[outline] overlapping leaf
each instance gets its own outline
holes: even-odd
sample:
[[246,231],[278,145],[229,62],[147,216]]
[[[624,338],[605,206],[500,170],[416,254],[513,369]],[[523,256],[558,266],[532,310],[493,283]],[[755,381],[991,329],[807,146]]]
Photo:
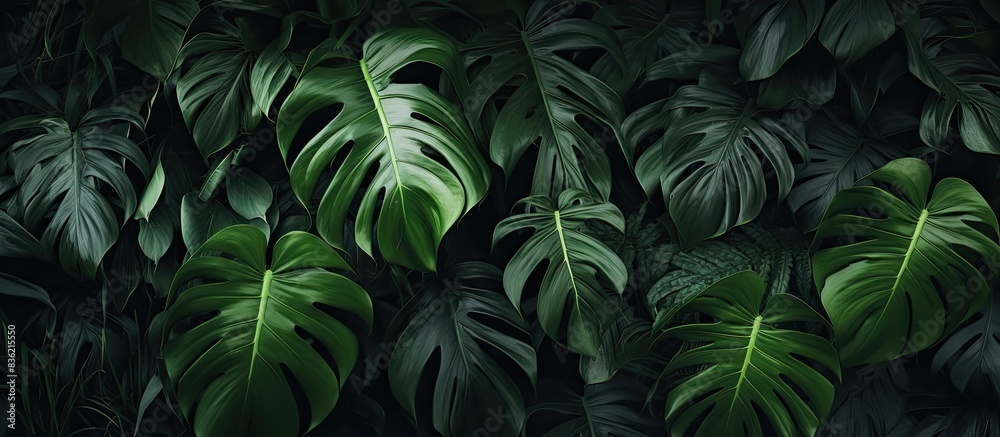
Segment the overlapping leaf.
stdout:
[[[493,245],[509,234],[522,229],[530,229],[534,232],[528,240],[512,257],[504,272],[504,287],[511,301],[519,308],[528,277],[543,264],[548,262],[539,292],[537,305],[539,321],[546,334],[555,339],[560,339],[560,326],[568,317],[568,345],[571,350],[587,356],[595,356],[600,346],[602,333],[619,311],[607,294],[606,287],[619,293],[623,291],[627,277],[625,266],[617,255],[597,239],[580,229],[586,220],[597,220],[605,222],[621,232],[624,227],[624,217],[613,204],[595,200],[582,190],[571,189],[561,193],[555,202],[544,196],[532,196],[517,202],[531,207],[532,211],[506,218],[497,225],[493,235]],[[567,316],[564,310],[568,300],[571,312]]]
[[938,183],[931,194],[931,171],[925,162],[915,158],[903,158],[892,161],[865,179],[891,186],[892,191],[861,183],[834,196],[816,233],[814,247],[823,249],[813,255],[814,280],[836,332],[841,359],[845,366],[888,361],[935,344],[978,310],[988,296],[985,278],[977,268],[978,262],[1000,258],[1000,247],[997,243],[998,220],[981,195],[968,183],[961,179],[947,178]]
[[[537,144],[539,148],[531,189],[531,194],[554,196],[568,188],[584,189],[596,197],[607,200],[611,187],[611,169],[603,148],[604,138],[614,139],[624,114],[620,98],[611,87],[561,56],[556,52],[600,49],[610,54],[616,68],[624,68],[624,57],[617,38],[612,30],[595,22],[564,17],[575,9],[575,2],[538,1],[532,5],[522,24],[513,19],[500,21],[476,36],[465,47],[467,65],[483,64],[473,71],[472,92],[466,105],[471,123],[478,124],[493,104],[493,98],[504,85],[519,84],[503,105],[490,130],[490,156],[509,176],[530,145]],[[595,137],[579,122],[582,117],[606,130],[606,134]]]
[[[244,224],[224,229],[207,240],[178,271],[172,283],[164,325],[165,342],[161,352],[180,407],[196,435],[238,435],[271,436],[297,435],[318,425],[333,408],[358,356],[358,339],[349,327],[328,313],[329,307],[358,317],[370,327],[373,307],[366,291],[348,279],[327,269],[349,270],[347,264],[331,247],[315,236],[301,232],[290,232],[276,242],[268,264],[267,241],[262,231]],[[293,387],[299,387],[304,401],[300,404]]]
[[[330,43],[322,45],[311,54],[305,71],[281,108],[277,123],[278,142],[286,162],[291,164],[290,173],[293,189],[303,203],[309,203],[321,175],[340,153],[344,161],[337,161],[331,183],[326,187],[319,205],[317,227],[321,236],[339,248],[343,246],[343,226],[356,195],[361,195],[354,235],[358,245],[368,254],[373,254],[372,244],[377,235],[378,250],[388,262],[427,271],[436,269],[437,249],[444,234],[465,213],[484,197],[489,184],[490,172],[473,139],[472,132],[454,105],[436,92],[420,84],[392,83],[393,76],[401,69],[414,62],[424,62],[441,67],[462,91],[464,80],[456,48],[448,39],[431,31],[418,29],[391,29],[372,36],[364,45],[364,60],[335,67],[320,65],[321,61],[342,56]],[[309,138],[296,157],[292,155],[292,145],[306,118],[334,105],[344,105],[319,132]],[[375,175],[370,182],[365,181],[368,173]]]

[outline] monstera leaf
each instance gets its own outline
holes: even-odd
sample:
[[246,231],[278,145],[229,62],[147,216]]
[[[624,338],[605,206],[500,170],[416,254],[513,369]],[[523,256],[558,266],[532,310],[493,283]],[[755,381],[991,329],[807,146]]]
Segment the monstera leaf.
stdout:
[[835,391],[832,383],[813,366],[815,362],[840,377],[840,367],[834,346],[825,338],[791,329],[787,324],[813,322],[826,325],[826,321],[804,302],[789,294],[778,294],[770,297],[760,311],[766,291],[763,282],[756,273],[745,271],[720,280],[681,309],[681,313],[697,312],[713,317],[716,322],[687,324],[669,328],[661,334],[667,338],[677,338],[696,345],[692,348],[682,351],[669,362],[663,374],[668,375],[689,367],[699,367],[698,372],[681,380],[666,396],[666,419],[671,435],[718,436],[763,436],[761,420],[767,420],[778,435],[814,435],[820,423],[830,411]]
[[551,426],[541,435],[540,430],[529,425],[526,429],[525,435],[538,435],[542,437],[582,436],[591,436],[595,437],[656,435],[658,429],[656,421],[640,412],[641,402],[645,386],[635,380],[620,377],[607,382],[586,385],[581,395],[560,384],[543,390],[539,402],[530,409],[529,416],[534,417],[549,416],[558,417],[559,421],[553,420]]
[[750,2],[744,10],[740,12],[735,23],[738,34],[743,44],[743,50],[740,62],[740,70],[744,78],[749,81],[765,79],[777,73],[783,64],[805,46],[819,26],[825,9],[825,0],[766,0],[764,1]]
[[507,84],[519,84],[497,114],[490,139],[490,153],[493,160],[502,167],[508,178],[529,146],[536,143],[539,148],[531,190],[532,194],[554,196],[568,188],[584,189],[600,199],[608,199],[611,186],[611,169],[600,140],[589,133],[580,122],[585,119],[605,128],[609,134],[615,133],[623,117],[623,108],[618,94],[610,87],[571,62],[557,55],[555,51],[603,50],[611,55],[616,68],[623,69],[624,61],[620,45],[613,31],[597,23],[582,19],[561,19],[575,8],[575,2],[538,1],[531,6],[523,23],[504,19],[473,38],[467,45],[466,64],[482,64],[471,85],[476,92],[469,97],[470,122],[478,123],[495,95]]
[[524,229],[532,229],[533,233],[526,243],[514,254],[504,273],[504,287],[510,299],[516,306],[520,305],[525,285],[530,275],[547,260],[547,265],[539,293],[537,306],[539,321],[546,334],[555,339],[559,339],[559,329],[565,317],[564,310],[568,300],[570,305],[568,320],[568,347],[575,352],[591,357],[595,357],[601,344],[602,333],[619,311],[605,291],[606,286],[619,293],[623,291],[627,277],[625,266],[619,257],[602,242],[580,229],[586,220],[603,221],[622,233],[624,226],[624,217],[613,204],[595,200],[582,190],[570,189],[560,194],[556,203],[544,196],[532,196],[517,202],[532,207],[533,211],[506,218],[497,225],[493,235],[493,245],[511,233]]
[[615,30],[622,43],[626,63],[624,71],[611,54],[607,53],[593,66],[592,72],[620,92],[625,92],[632,84],[641,72],[658,60],[670,53],[684,51],[697,43],[691,38],[691,34],[697,32],[702,13],[697,7],[683,7],[671,12],[668,3],[654,0],[643,0],[614,5],[606,5],[595,14],[594,21],[600,22]]
[[205,158],[223,149],[241,134],[252,130],[259,122],[262,114],[266,114],[277,93],[294,70],[291,65],[274,43],[261,48],[250,34],[249,25],[242,21],[240,27],[221,20],[216,27],[219,33],[201,33],[185,44],[180,55],[185,59],[197,59],[190,67],[181,71],[177,81],[177,99],[186,124],[191,132],[200,151]]
[[[623,130],[628,142],[634,145],[660,130],[667,129],[635,162],[635,172],[644,189],[651,197],[660,191],[682,246],[689,247],[703,240],[723,234],[732,227],[747,223],[756,217],[763,208],[767,190],[763,159],[770,163],[777,178],[777,196],[782,199],[790,190],[795,174],[786,147],[790,144],[800,155],[809,156],[804,140],[792,127],[772,115],[758,111],[755,103],[709,76],[702,76],[702,84],[684,86],[665,102],[655,103],[637,111],[626,120]],[[690,115],[682,117],[665,116],[664,112],[691,111]]]
[[[434,91],[421,84],[392,83],[392,78],[402,68],[418,61],[441,67],[462,91],[465,81],[456,49],[451,41],[430,30],[396,28],[378,33],[364,43],[364,60],[334,67],[318,64],[341,54],[327,43],[312,51],[304,72],[281,108],[277,122],[277,136],[280,149],[290,168],[291,185],[301,201],[306,204],[312,196],[322,172],[335,163],[333,176],[319,204],[317,226],[320,235],[337,247],[344,246],[343,227],[355,196],[361,196],[354,233],[357,243],[367,254],[372,254],[373,234],[377,233],[378,249],[388,262],[426,271],[435,270],[437,249],[444,234],[465,213],[484,197],[489,184],[490,172],[473,139],[472,132],[454,105]],[[344,106],[315,136],[310,137],[296,157],[291,156],[292,143],[306,118],[339,104]],[[374,173],[373,179],[365,179],[368,173]]]
[[872,116],[872,122],[861,129],[831,111],[824,111],[809,126],[807,141],[812,147],[810,151],[810,162],[796,167],[796,183],[788,197],[788,203],[804,229],[812,230],[817,227],[829,203],[840,190],[850,187],[856,182],[893,159],[902,157],[907,151],[903,141],[889,141],[893,136],[914,130],[917,126],[916,118],[883,105]]
[[969,51],[950,52],[939,41],[949,39],[935,34],[941,30],[929,25],[929,29],[923,29],[918,16],[904,16],[901,26],[905,36],[910,72],[935,91],[928,94],[920,123],[920,135],[925,144],[941,149],[949,145],[949,131],[954,114],[958,112],[958,127],[962,140],[970,150],[983,153],[1000,154],[1000,97],[994,91],[1000,87],[1000,69],[995,61],[983,54]]
[[904,421],[904,394],[908,384],[906,369],[894,364],[885,363],[859,367],[848,375],[844,375],[844,383],[838,390],[833,402],[834,407],[823,429],[816,437],[834,437],[846,431],[846,435],[885,436],[893,436],[892,431]]
[[[61,111],[53,112],[53,104],[59,104],[59,95],[49,88],[41,88],[34,91],[13,91],[0,96],[24,102],[47,114],[39,116],[30,115],[0,124],[0,134],[28,129],[28,133],[9,148],[9,162],[19,188],[17,194],[23,217],[22,223],[25,229],[33,233],[41,230],[40,244],[51,253],[55,253],[64,271],[78,279],[94,279],[96,271],[104,256],[118,239],[119,229],[135,210],[137,202],[136,190],[122,162],[131,162],[144,174],[149,174],[148,161],[139,148],[128,136],[129,129],[142,127],[143,123],[140,115],[130,109],[113,105],[85,109],[81,104],[88,90],[75,81],[69,88],[70,95]],[[4,226],[18,234],[15,226]],[[22,234],[18,239],[27,240]]]
[[84,41],[90,53],[95,53],[102,37],[110,30],[123,21],[127,21],[121,36],[121,49],[123,58],[164,82],[177,65],[181,46],[189,27],[199,12],[198,0],[93,0],[87,18],[84,22]]
[[1000,293],[994,292],[988,304],[984,305],[977,318],[951,335],[941,346],[935,354],[932,364],[932,370],[939,371],[944,367],[948,367],[948,374],[957,389],[967,394],[975,395],[977,391],[1000,393]]
[[[536,375],[536,360],[527,325],[518,312],[501,294],[500,271],[491,265],[477,262],[458,263],[447,273],[444,281],[436,281],[426,286],[395,316],[390,332],[402,331],[389,363],[389,382],[395,396],[410,415],[416,416],[420,400],[417,396],[419,386],[428,378],[436,382],[431,407],[434,429],[446,436],[459,436],[496,421],[496,416],[506,416],[511,420],[501,420],[494,430],[506,435],[517,435],[525,418],[524,398],[529,395],[520,391],[518,382],[527,378],[534,387]],[[437,369],[430,367],[430,362],[437,353],[441,357]],[[504,360],[494,358],[494,352],[501,354]]]
[[[290,232],[277,241],[269,258],[265,234],[250,225],[239,225],[227,228],[209,238],[177,272],[172,282],[163,334],[169,335],[161,352],[182,413],[192,422],[195,435],[239,435],[272,436],[300,435],[300,430],[311,430],[327,416],[338,401],[339,392],[355,364],[358,351],[358,338],[344,323],[329,315],[331,309],[357,316],[370,326],[373,308],[367,293],[355,283],[326,269],[348,270],[347,264],[331,247],[315,236],[302,232]],[[182,291],[183,286],[193,281],[199,282]]]
[[930,197],[931,172],[927,163],[915,158],[896,159],[867,177],[872,181],[890,185],[892,192],[876,186],[860,184],[840,192],[834,197],[816,234],[814,247],[825,247],[813,255],[814,279],[837,336],[841,359],[845,366],[886,361],[927,348],[940,340],[978,310],[988,295],[985,278],[973,263],[1000,258],[1000,247],[997,243],[997,219],[987,203],[969,183],[955,178],[947,178],[938,183]]

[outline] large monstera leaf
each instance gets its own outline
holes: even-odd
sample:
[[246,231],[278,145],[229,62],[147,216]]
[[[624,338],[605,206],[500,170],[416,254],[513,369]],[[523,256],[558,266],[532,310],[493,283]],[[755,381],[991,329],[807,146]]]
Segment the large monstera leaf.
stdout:
[[[424,62],[441,67],[461,91],[465,80],[456,49],[451,41],[430,30],[396,28],[381,32],[365,41],[363,60],[334,67],[318,64],[322,61],[341,56],[339,51],[325,43],[311,53],[305,71],[281,108],[277,122],[277,137],[281,151],[290,168],[292,188],[304,204],[312,197],[321,174],[342,156],[319,204],[317,226],[320,235],[337,247],[344,247],[343,227],[355,196],[361,196],[355,227],[355,241],[367,254],[372,254],[372,241],[376,232],[380,254],[389,262],[428,272],[436,268],[436,253],[442,237],[457,220],[483,198],[489,185],[490,172],[474,141],[472,132],[454,105],[436,92],[421,84],[392,83],[393,75],[412,62]],[[309,138],[294,160],[291,153],[292,145],[305,119],[335,105],[344,105],[321,131]],[[366,175],[371,172],[375,177],[365,186]]]
[[767,420],[778,435],[814,435],[820,423],[830,411],[835,393],[834,384],[816,368],[816,364],[840,378],[840,367],[835,348],[826,338],[792,329],[795,323],[810,322],[828,326],[825,319],[801,300],[789,294],[778,294],[769,298],[761,309],[766,291],[764,283],[755,272],[744,271],[720,280],[682,308],[680,313],[697,312],[714,318],[715,322],[686,324],[667,329],[662,335],[667,338],[676,338],[695,344],[692,348],[679,352],[668,364],[662,375],[669,375],[686,368],[697,367],[699,371],[680,380],[666,398],[666,422],[671,435],[718,436],[763,436],[761,421]]
[[939,41],[950,40],[937,34],[943,29],[933,26],[932,21],[924,23],[916,16],[904,16],[901,25],[906,40],[909,70],[924,83],[933,89],[926,99],[920,123],[920,137],[926,145],[944,150],[950,145],[949,130],[957,112],[958,130],[965,145],[971,150],[983,153],[1000,154],[1000,97],[995,92],[1000,86],[1000,68],[994,60],[981,53],[966,51],[951,51]]
[[14,131],[27,130],[27,134],[10,146],[8,160],[18,186],[17,197],[24,229],[36,234],[41,231],[40,245],[56,256],[64,271],[77,279],[93,279],[104,256],[118,239],[120,228],[135,210],[137,202],[136,188],[128,176],[124,162],[129,162],[148,175],[148,161],[139,148],[128,136],[129,130],[142,127],[143,123],[139,114],[127,108],[111,105],[87,109],[82,106],[84,89],[75,82],[67,92],[80,95],[66,101],[63,109],[56,109],[61,100],[54,90],[46,87],[31,91],[13,91],[0,96],[29,104],[45,114],[15,118],[0,126],[0,135]]
[[[518,84],[497,115],[490,138],[490,155],[509,177],[524,153],[534,143],[539,147],[531,190],[531,194],[554,196],[569,188],[584,189],[600,199],[608,199],[611,187],[611,170],[601,137],[614,138],[624,115],[621,101],[617,93],[602,81],[554,52],[600,49],[612,56],[614,68],[622,69],[624,64],[622,51],[614,31],[595,22],[582,19],[562,19],[575,8],[574,2],[538,1],[530,8],[522,25],[513,19],[500,21],[472,39],[467,46],[466,64],[486,64],[473,71],[472,92],[469,98],[470,121],[477,124],[492,105],[493,98],[505,85]],[[581,123],[581,119],[586,119],[605,129],[606,135],[593,136]]]
[[981,310],[975,320],[958,330],[942,343],[935,355],[932,364],[932,370],[939,371],[944,367],[948,366],[948,375],[957,389],[974,397],[982,391],[1000,393],[1000,293],[994,292],[990,300]]
[[[782,199],[789,191],[795,176],[793,166],[786,147],[790,146],[803,156],[809,155],[804,140],[796,130],[776,117],[759,111],[754,102],[709,76],[703,75],[700,84],[684,86],[666,101],[657,102],[637,111],[626,120],[623,130],[628,142],[633,145],[662,130],[667,129],[635,162],[635,172],[644,189],[651,196],[661,192],[682,246],[690,247],[703,240],[723,234],[732,227],[748,223],[759,214],[763,207],[767,191],[763,160],[770,162],[777,179],[777,197]],[[679,111],[691,113],[681,117],[669,115]],[[634,150],[635,146],[627,146],[625,150]],[[650,80],[659,78],[651,75]]]
[[624,217],[612,203],[597,201],[582,190],[570,189],[561,193],[555,202],[544,196],[532,196],[517,202],[531,206],[532,211],[506,218],[497,225],[493,237],[493,245],[511,233],[524,229],[533,229],[533,234],[513,256],[504,273],[504,287],[510,299],[516,306],[520,305],[525,285],[530,275],[546,261],[547,265],[538,295],[537,310],[540,323],[546,334],[555,339],[559,339],[559,328],[565,318],[564,309],[568,301],[570,305],[567,328],[568,347],[575,352],[591,357],[597,356],[604,330],[619,313],[619,309],[606,293],[606,287],[622,294],[627,278],[626,268],[620,258],[602,242],[582,229],[585,220],[602,221],[622,233],[624,229]]
[[743,50],[740,62],[740,70],[744,79],[751,81],[765,79],[777,73],[784,63],[803,48],[822,22],[826,0],[766,0],[748,3],[744,10],[740,12],[735,23],[738,34],[743,44]]
[[[333,408],[358,356],[358,340],[350,328],[327,313],[331,308],[357,316],[369,327],[373,318],[370,298],[359,285],[327,269],[349,270],[347,264],[329,245],[313,235],[294,230],[276,241],[268,266],[267,239],[263,232],[251,225],[238,225],[224,229],[207,240],[176,273],[168,300],[164,332],[168,336],[162,350],[165,366],[176,392],[176,399],[197,435],[234,435],[279,436],[297,435],[318,425]],[[298,405],[293,387],[300,387],[305,402]],[[193,280],[194,285],[180,291]]]
[[1000,253],[996,235],[998,226],[996,217],[982,196],[966,181],[949,177],[938,183],[930,196],[931,172],[927,163],[915,158],[896,159],[868,176],[867,180],[890,185],[893,191],[862,183],[840,192],[834,197],[816,234],[814,247],[826,247],[813,255],[814,280],[836,333],[842,361],[845,366],[886,361],[927,348],[940,340],[978,310],[988,295],[986,280],[974,264],[984,260],[996,260]]
[[241,134],[251,131],[259,122],[262,114],[266,114],[277,93],[292,74],[293,68],[274,42],[263,47],[255,38],[248,22],[241,21],[236,25],[221,20],[216,26],[217,33],[200,33],[184,45],[180,54],[185,60],[196,59],[189,67],[181,70],[177,80],[177,98],[184,120],[204,158],[222,150]]
[[[468,435],[488,423],[496,423],[496,417],[506,417],[493,430],[505,435],[517,435],[525,419],[524,392],[518,387],[534,387],[536,376],[536,358],[526,323],[516,309],[502,295],[499,269],[486,263],[466,262],[453,266],[442,281],[430,281],[395,317],[389,332],[401,332],[389,363],[389,381],[395,397],[412,417],[418,415],[418,387],[430,377],[435,387],[431,406],[433,427],[444,436]],[[437,353],[441,358],[436,370],[429,365]],[[505,359],[499,361],[493,353],[501,354]]]

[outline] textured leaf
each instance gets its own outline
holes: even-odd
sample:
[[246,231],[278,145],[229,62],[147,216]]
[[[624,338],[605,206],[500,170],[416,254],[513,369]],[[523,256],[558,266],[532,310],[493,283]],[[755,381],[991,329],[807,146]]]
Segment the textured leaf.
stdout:
[[[356,195],[361,197],[354,233],[358,245],[368,254],[373,254],[372,244],[376,234],[379,251],[388,262],[430,272],[436,268],[437,250],[444,233],[485,196],[489,184],[490,172],[473,139],[471,131],[453,104],[434,91],[420,84],[392,83],[392,76],[411,63],[424,62],[441,67],[462,90],[464,81],[456,48],[449,40],[431,31],[415,29],[391,29],[374,35],[364,43],[365,59],[336,67],[319,65],[320,61],[340,56],[340,52],[323,44],[310,55],[309,65],[282,106],[277,122],[278,142],[290,172],[293,189],[303,203],[308,205],[321,175],[338,154],[345,155],[342,163],[335,167],[331,183],[326,187],[318,208],[317,228],[321,236],[336,247],[343,247],[343,225]],[[311,136],[295,158],[290,154],[292,143],[307,117],[339,103],[344,106],[317,135]],[[365,176],[374,171],[374,178],[365,186]]]
[[472,81],[473,94],[468,98],[469,118],[474,125],[480,121],[493,96],[506,85],[519,84],[504,104],[492,126],[490,138],[490,155],[509,178],[530,145],[537,144],[539,149],[531,189],[532,194],[554,197],[567,188],[584,189],[597,198],[608,199],[611,187],[611,168],[601,140],[588,132],[580,122],[581,117],[595,123],[614,137],[624,116],[621,100],[613,89],[581,68],[557,55],[555,51],[575,51],[598,49],[610,54],[617,68],[623,68],[624,60],[619,41],[612,30],[595,22],[562,16],[575,8],[574,2],[536,1],[530,8],[523,24],[508,20],[502,20],[476,36],[465,47],[467,64],[485,62]]
[[[229,227],[209,238],[178,271],[171,286],[164,332],[170,334],[162,349],[165,367],[176,392],[176,400],[196,435],[246,435],[261,436],[298,435],[300,429],[311,430],[331,412],[355,363],[358,351],[358,339],[349,327],[324,311],[327,306],[358,317],[369,327],[372,321],[372,304],[366,292],[350,280],[326,269],[348,270],[347,265],[335,251],[317,237],[301,232],[291,232],[276,242],[268,264],[266,236],[251,225]],[[300,387],[303,404],[298,404],[292,386]],[[195,280],[202,281],[182,291],[183,286]]]
[[[670,219],[676,228],[680,244],[684,247],[690,247],[702,241],[722,234],[731,228],[752,221],[762,210],[766,195],[766,181],[763,168],[765,160],[771,164],[777,177],[777,198],[783,198],[793,185],[794,171],[785,145],[791,146],[801,155],[808,157],[806,145],[798,132],[775,117],[758,111],[755,102],[707,77],[701,84],[684,86],[665,102],[650,104],[647,108],[663,105],[660,111],[637,111],[627,119],[622,131],[630,144],[638,144],[650,135],[667,129],[635,162],[635,173],[648,195],[662,194]],[[691,111],[690,115],[675,118],[661,116],[663,111]]]
[[908,381],[905,369],[894,364],[878,364],[859,368],[850,376],[845,376],[845,382],[842,387],[838,387],[834,402],[833,410],[823,429],[824,432],[817,433],[817,437],[833,437],[844,434],[862,436],[890,436],[892,431],[904,421],[904,403],[903,392],[907,387]]
[[766,290],[763,281],[753,272],[745,271],[725,278],[707,289],[682,309],[681,313],[698,312],[713,317],[717,322],[688,324],[672,327],[662,333],[667,338],[676,338],[699,345],[676,354],[664,370],[664,376],[685,368],[697,366],[700,371],[683,379],[667,394],[665,419],[672,435],[686,435],[693,430],[693,436],[763,436],[761,420],[767,420],[779,435],[813,435],[820,423],[829,412],[834,396],[834,385],[814,367],[814,363],[840,377],[840,368],[834,346],[823,337],[781,327],[784,323],[809,322],[827,323],[822,317],[798,298],[787,294],[776,294],[769,299],[761,312]]
[[[548,336],[558,340],[563,319],[568,318],[567,333],[569,350],[591,357],[596,355],[601,342],[601,335],[619,310],[606,293],[605,288],[610,288],[619,293],[623,291],[627,277],[625,266],[613,251],[594,237],[580,230],[585,220],[597,220],[605,222],[621,232],[624,227],[624,218],[614,204],[597,201],[582,190],[571,189],[561,193],[556,203],[544,196],[532,196],[517,202],[532,207],[533,211],[506,218],[497,225],[493,235],[493,245],[506,236],[521,229],[532,229],[533,233],[526,243],[513,255],[504,272],[504,287],[510,300],[519,308],[528,277],[547,261],[537,302],[539,322]],[[563,314],[568,300],[571,313]]]
[[[996,217],[980,194],[964,180],[948,178],[938,183],[930,195],[931,171],[927,163],[915,158],[903,158],[892,161],[866,178],[892,186],[893,192],[861,183],[840,192],[833,198],[816,233],[814,247],[824,248],[813,255],[814,279],[837,336],[841,359],[845,366],[888,361],[935,344],[978,310],[987,297],[985,279],[973,263],[1000,258],[1000,247],[997,243],[998,226]],[[842,237],[851,239],[835,245]]]
[[[491,265],[477,262],[456,264],[443,282],[424,287],[395,317],[391,331],[402,331],[389,362],[389,381],[396,398],[410,415],[416,415],[418,409],[418,387],[429,378],[435,386],[431,407],[434,429],[446,436],[461,436],[480,429],[484,423],[496,423],[494,431],[513,436],[520,430],[525,418],[524,399],[527,395],[518,388],[517,381],[528,377],[533,387],[536,376],[536,358],[525,323],[516,309],[500,293],[500,271]],[[429,367],[429,362],[435,354],[441,356],[438,369]],[[495,359],[493,353],[503,354],[504,360]]]

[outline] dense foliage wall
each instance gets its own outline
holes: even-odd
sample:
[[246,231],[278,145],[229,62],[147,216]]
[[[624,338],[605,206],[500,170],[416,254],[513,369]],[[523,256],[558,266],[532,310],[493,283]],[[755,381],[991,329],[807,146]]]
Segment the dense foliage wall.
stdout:
[[5,435],[283,436],[287,435],[1000,436],[1000,294],[993,293],[1000,256],[996,210],[1000,203],[1000,3],[994,0],[736,0],[536,1],[408,0],[19,0],[4,3],[0,63],[0,319],[6,329]]

